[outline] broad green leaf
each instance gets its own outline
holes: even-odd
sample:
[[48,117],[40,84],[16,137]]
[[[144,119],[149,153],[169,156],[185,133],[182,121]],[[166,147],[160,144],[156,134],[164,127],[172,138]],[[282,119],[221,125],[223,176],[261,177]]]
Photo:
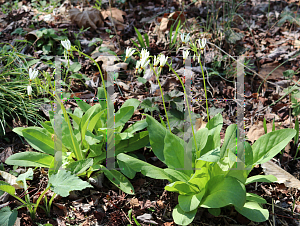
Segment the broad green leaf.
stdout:
[[218,216],[220,215],[221,211],[221,209],[219,208],[208,208],[208,212],[213,215],[217,217]]
[[76,100],[77,105],[80,107],[83,112],[88,112],[86,111],[92,107],[92,106],[88,104],[82,100],[78,100],[77,102]]
[[246,193],[246,199],[247,201],[251,201],[259,203],[266,204],[267,202],[265,199],[253,193]]
[[236,209],[239,213],[251,220],[255,222],[263,222],[269,219],[269,212],[267,209],[263,209],[259,203],[250,201],[251,202],[246,202],[242,209],[236,208]]
[[20,130],[22,131],[13,129],[13,131],[17,133],[22,135],[31,146],[35,149],[41,152],[48,153],[46,154],[54,155],[54,142],[51,138],[51,136],[47,131],[46,129],[38,127],[29,127],[27,128]]
[[164,172],[164,170],[158,167],[156,167],[150,164],[140,160],[128,155],[121,153],[117,155],[117,159],[124,162],[131,168],[137,172],[141,172],[142,174],[151,178],[158,179],[165,179],[171,181],[171,180],[168,175]]
[[189,182],[187,181],[191,178],[189,176],[184,173],[180,170],[176,170],[168,168],[164,169],[165,173],[173,180],[171,181],[178,181]]
[[262,136],[252,145],[253,157],[253,165],[261,164],[266,162],[270,160],[271,159],[283,149],[285,148],[285,147],[295,135],[296,131],[293,129],[282,129],[280,130],[274,131],[269,133]]
[[115,170],[109,170],[105,167],[101,165],[100,168],[100,169],[104,171],[105,176],[115,185],[120,189],[126,193],[129,194],[134,194],[134,189],[132,185],[128,179],[122,174],[119,171]]
[[33,152],[20,152],[22,153],[17,153],[8,157],[5,162],[6,164],[10,165],[14,165],[30,167],[43,167],[50,168],[50,165],[54,157],[43,153]]
[[246,183],[246,185],[254,182],[269,182],[269,183],[277,181],[277,178],[275,176],[271,175],[257,175],[255,176],[254,176],[247,178],[245,185]]
[[149,140],[148,131],[143,131],[139,133],[136,133],[133,137],[126,140],[121,140],[117,145],[116,143],[115,151],[115,155],[117,155],[120,153],[124,153],[134,151],[144,147],[149,143]]
[[152,117],[148,115],[147,116],[146,120],[148,125],[147,129],[149,132],[149,136],[150,144],[155,155],[160,160],[164,163],[165,163],[164,150],[164,145],[165,145],[164,141],[167,131],[165,127],[164,127]]
[[210,178],[209,167],[209,163],[205,161],[199,160],[197,160],[195,166],[195,173],[193,174],[188,182],[196,186],[200,189],[204,189],[206,185]]
[[219,147],[215,149],[208,152],[204,154],[199,158],[196,160],[201,160],[209,162],[218,162],[220,159],[220,149]]
[[205,192],[205,190],[202,190],[200,193],[191,195],[179,195],[178,197],[178,201],[179,205],[184,212],[189,212],[194,210],[197,209]]
[[59,170],[57,174],[51,175],[49,178],[49,182],[51,190],[59,195],[63,197],[67,197],[68,196],[70,191],[77,190],[82,190],[88,187],[92,187],[88,182],[84,181],[82,181],[79,177],[72,174],[68,171],[64,170]]
[[[132,116],[134,112],[134,107],[132,106],[128,106],[126,107],[120,108],[116,114],[115,112],[115,128],[117,128],[121,126],[122,129],[126,122],[128,122]],[[112,118],[111,116],[111,120],[114,120],[113,116]]]
[[130,133],[132,134],[138,131],[142,130],[148,126],[147,121],[146,123],[146,119],[144,119],[142,120],[137,122],[132,125],[123,132],[126,133]]
[[216,177],[211,178],[208,182],[206,187],[207,191],[205,196],[201,202],[201,206],[203,207],[210,208],[219,208],[232,204],[237,207],[241,209],[244,205],[246,200],[246,192],[244,184],[243,184],[235,178],[231,177],[216,176]]
[[125,101],[122,105],[120,109],[130,106],[134,107],[134,110],[136,110],[140,104],[140,101],[137,99],[131,98],[133,99],[129,99]]
[[70,65],[69,70],[72,72],[78,72],[81,68],[81,64],[78,62],[74,62],[74,63]]
[[15,222],[17,218],[18,213],[17,209],[14,209],[12,212],[9,206],[7,206],[0,209],[0,225],[3,226],[14,226]]
[[100,116],[101,112],[101,106],[99,105],[94,105],[94,106],[88,109],[81,119],[80,126],[82,140],[86,139],[85,138],[86,131],[88,130],[88,127],[90,123],[90,121],[93,117],[97,115],[99,118]]
[[225,153],[226,153],[226,150],[230,150],[232,147],[236,145],[236,139],[239,138],[238,135],[238,128],[236,124],[231,124],[226,130],[225,136],[223,144],[221,148],[221,152],[220,156],[222,159]]
[[11,195],[14,196],[15,194],[15,188],[9,184],[3,181],[0,181],[0,190],[6,192]]
[[179,225],[189,225],[193,221],[195,216],[197,212],[197,209],[193,210],[194,211],[187,212],[183,211],[178,204],[173,210],[172,215],[173,218],[175,223]]
[[121,172],[126,176],[131,179],[133,179],[135,177],[136,173],[136,171],[129,167],[127,164],[120,160],[118,160],[118,164]]
[[184,170],[185,166],[184,161],[185,155],[184,146],[185,142],[181,139],[175,135],[169,132],[167,132],[164,141],[164,151],[163,149],[166,164],[169,168],[174,169],[182,170],[185,174],[190,175],[193,173],[192,170]]
[[200,192],[200,190],[195,186],[182,181],[177,181],[165,186],[165,190],[172,192],[176,192],[182,195],[187,195],[196,194]]
[[88,159],[79,160],[72,162],[66,166],[66,169],[70,171],[74,174],[78,175],[88,170],[88,168],[90,168],[93,164],[93,159],[91,158],[86,158]]
[[195,136],[198,150],[196,151],[201,151],[206,145],[208,134],[208,130],[207,128],[203,128],[199,130],[195,133]]

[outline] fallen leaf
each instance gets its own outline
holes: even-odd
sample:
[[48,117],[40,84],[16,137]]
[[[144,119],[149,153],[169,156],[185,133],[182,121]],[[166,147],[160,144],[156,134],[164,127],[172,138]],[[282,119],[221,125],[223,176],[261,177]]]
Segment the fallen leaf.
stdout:
[[131,208],[139,207],[140,206],[139,202],[137,198],[132,198],[130,201]]
[[74,8],[69,10],[69,14],[72,22],[73,23],[77,24],[79,28],[83,28],[82,27],[86,28],[91,27],[92,30],[96,30],[99,27],[103,27],[104,23],[104,20],[102,15],[100,11],[96,9],[88,9],[82,12],[80,12],[80,10],[76,8]]
[[286,187],[290,187],[298,189],[300,189],[300,181],[292,175],[283,169],[273,162],[272,161],[268,161],[268,162],[261,164],[262,169],[263,167],[263,172],[267,175],[274,175],[277,179],[276,183],[284,183]]
[[123,11],[116,8],[111,8],[111,10],[106,10],[101,12],[103,16],[104,19],[108,18],[109,16],[116,19],[117,20],[122,23],[124,23],[124,18],[122,17],[127,15],[126,12]]
[[164,32],[169,29],[170,29],[171,25],[174,24],[174,28],[173,31],[175,31],[177,25],[179,20],[181,21],[181,25],[182,24],[184,23],[186,19],[184,13],[180,11],[175,11],[175,12],[168,14],[170,13],[165,13],[163,16],[163,18],[159,18],[158,21],[159,23],[160,21],[160,25],[159,29],[163,32]]
[[24,182],[18,181],[15,180],[18,178],[13,175],[4,171],[0,171],[0,175],[4,178],[5,182],[9,183],[12,186],[16,189],[20,189],[24,188],[23,183]]

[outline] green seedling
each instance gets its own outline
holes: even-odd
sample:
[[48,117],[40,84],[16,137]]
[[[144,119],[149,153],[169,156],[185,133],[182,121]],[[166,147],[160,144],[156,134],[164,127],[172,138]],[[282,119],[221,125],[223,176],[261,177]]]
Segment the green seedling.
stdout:
[[149,42],[149,38],[146,32],[144,35],[144,40],[141,34],[135,26],[134,28],[136,32],[138,41],[140,45],[131,39],[132,43],[140,50],[143,48],[149,48],[150,44]]

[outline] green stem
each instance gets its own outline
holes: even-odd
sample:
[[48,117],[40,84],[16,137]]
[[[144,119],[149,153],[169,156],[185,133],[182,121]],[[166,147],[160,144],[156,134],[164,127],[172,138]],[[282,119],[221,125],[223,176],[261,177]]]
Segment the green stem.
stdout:
[[160,81],[159,80],[159,76],[154,69],[152,65],[153,64],[150,64],[151,70],[153,70],[154,73],[157,79],[159,85],[162,98],[164,109],[166,116],[169,129],[172,134],[170,125],[169,121],[168,116],[166,109],[165,103],[163,95],[163,93]]
[[169,66],[170,69],[171,67],[172,72],[176,75],[180,82],[184,91],[184,94],[186,98],[186,102],[188,109],[190,121],[192,129],[193,136],[196,149],[197,150],[198,150],[197,145],[197,144],[194,131],[192,120],[191,115],[191,111],[189,107],[188,99],[185,87],[181,79],[175,70],[168,64]]
[[207,93],[205,81],[204,72],[203,67],[200,59],[199,62],[201,69],[203,77],[203,81],[205,93],[206,104],[207,116],[208,121],[209,123],[209,119],[208,104]]
[[34,213],[34,217],[35,216],[37,209],[38,206],[41,200],[48,190],[50,190],[50,185],[49,187],[45,189],[45,190],[39,197],[37,201],[33,212]]

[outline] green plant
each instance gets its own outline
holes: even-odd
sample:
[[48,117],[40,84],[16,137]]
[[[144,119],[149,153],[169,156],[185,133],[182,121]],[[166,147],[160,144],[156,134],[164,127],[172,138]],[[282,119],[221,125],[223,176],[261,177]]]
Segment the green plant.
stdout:
[[62,46],[61,47],[60,42],[58,47],[57,43],[58,45],[57,41],[62,41],[63,40],[67,39],[67,37],[63,35],[59,35],[55,34],[55,30],[51,29],[41,28],[36,33],[37,38],[38,36],[38,40],[36,42],[36,46],[41,49],[42,49],[44,55],[47,55],[51,53],[53,54],[62,55],[62,54],[64,50]]
[[[115,154],[133,151],[143,147],[148,144],[148,131],[143,131],[139,133],[134,133],[145,128],[147,124],[145,120],[140,121],[134,124],[130,127],[122,131],[126,123],[132,116],[139,103],[137,99],[130,99],[125,102],[115,115],[116,116],[108,119],[106,101],[102,101],[92,107],[82,101],[76,101],[80,108],[76,108],[73,113],[69,113],[73,120],[73,129],[69,118],[65,109],[62,109],[64,117],[61,118],[61,132],[55,129],[54,116],[54,112],[49,112],[50,120],[42,123],[43,128],[35,127],[22,128],[24,127],[15,128],[13,131],[24,137],[31,146],[39,152],[26,152],[14,154],[7,159],[6,163],[12,165],[27,166],[44,167],[51,168],[49,172],[50,176],[58,166],[55,160],[55,145],[61,145],[62,155],[62,163],[63,167],[69,170],[74,174],[89,177],[95,171],[102,170],[111,182],[127,193],[133,194],[133,188],[129,181],[117,170],[107,170],[102,164],[106,158],[107,154],[106,149],[106,143],[112,143],[115,148]],[[98,94],[99,101],[104,99],[104,89],[99,87]],[[110,112],[113,112],[113,104],[109,100]],[[112,133],[115,133],[115,140],[111,140]],[[115,130],[110,126],[114,126],[115,119]]]
[[24,28],[18,28],[16,29],[11,33],[12,35],[15,34],[23,36],[28,33],[22,29]]
[[[6,192],[22,203],[23,204],[12,211],[9,207],[5,207],[0,210],[0,224],[3,225],[13,226],[17,218],[17,210],[21,208],[26,207],[28,210],[33,221],[36,216],[36,212],[38,207],[42,208],[47,214],[49,217],[52,202],[57,193],[58,194],[63,197],[68,196],[70,191],[75,190],[81,190],[92,186],[86,182],[81,180],[77,176],[73,175],[69,172],[64,170],[59,170],[57,173],[50,176],[49,179],[47,188],[43,191],[35,203],[31,203],[30,199],[27,185],[26,180],[33,180],[33,171],[30,167],[26,173],[20,174],[16,180],[18,182],[19,180],[24,187],[24,192],[27,192],[24,200],[19,197],[15,194],[15,187],[3,181],[0,181],[0,190]],[[50,200],[51,201],[45,203],[46,209],[42,206],[38,205],[48,190],[53,190],[54,194]],[[45,196],[45,202],[47,199]]]
[[131,39],[132,43],[140,50],[142,50],[142,48],[149,48],[150,44],[149,42],[149,38],[146,32],[144,35],[144,40],[141,34],[135,26],[134,28],[136,32],[138,41],[140,45],[139,45],[134,41]]
[[208,122],[205,128],[198,130],[195,135],[196,143],[191,138],[187,143],[175,135],[171,133],[163,126],[150,116],[147,116],[146,120],[148,125],[149,137],[151,146],[154,153],[162,162],[166,164],[167,168],[163,169],[159,168],[130,156],[122,153],[117,156],[118,162],[127,166],[122,172],[130,178],[134,178],[135,172],[140,172],[146,176],[157,179],[167,179],[170,183],[165,188],[165,190],[179,193],[178,204],[173,211],[173,217],[176,224],[183,225],[189,225],[193,220],[199,207],[207,208],[210,213],[216,216],[220,214],[221,208],[229,205],[233,205],[237,211],[249,219],[258,222],[262,222],[268,219],[269,215],[268,211],[262,208],[262,204],[267,202],[258,195],[250,193],[246,193],[245,185],[254,182],[272,182],[277,180],[274,176],[269,176],[259,175],[247,178],[250,172],[254,166],[268,161],[281,151],[286,145],[295,135],[295,130],[291,129],[278,130],[267,134],[259,138],[252,146],[247,142],[236,142],[237,137],[239,137],[239,131],[236,125],[230,125],[227,129],[222,147],[220,144],[220,133],[223,122],[222,116],[218,114]]
[[294,23],[298,25],[299,27],[300,23],[300,15],[297,14],[297,11],[291,11],[288,6],[281,12],[280,17],[282,18],[278,21],[278,25],[281,26],[286,22],[289,22],[290,24],[294,24]]

